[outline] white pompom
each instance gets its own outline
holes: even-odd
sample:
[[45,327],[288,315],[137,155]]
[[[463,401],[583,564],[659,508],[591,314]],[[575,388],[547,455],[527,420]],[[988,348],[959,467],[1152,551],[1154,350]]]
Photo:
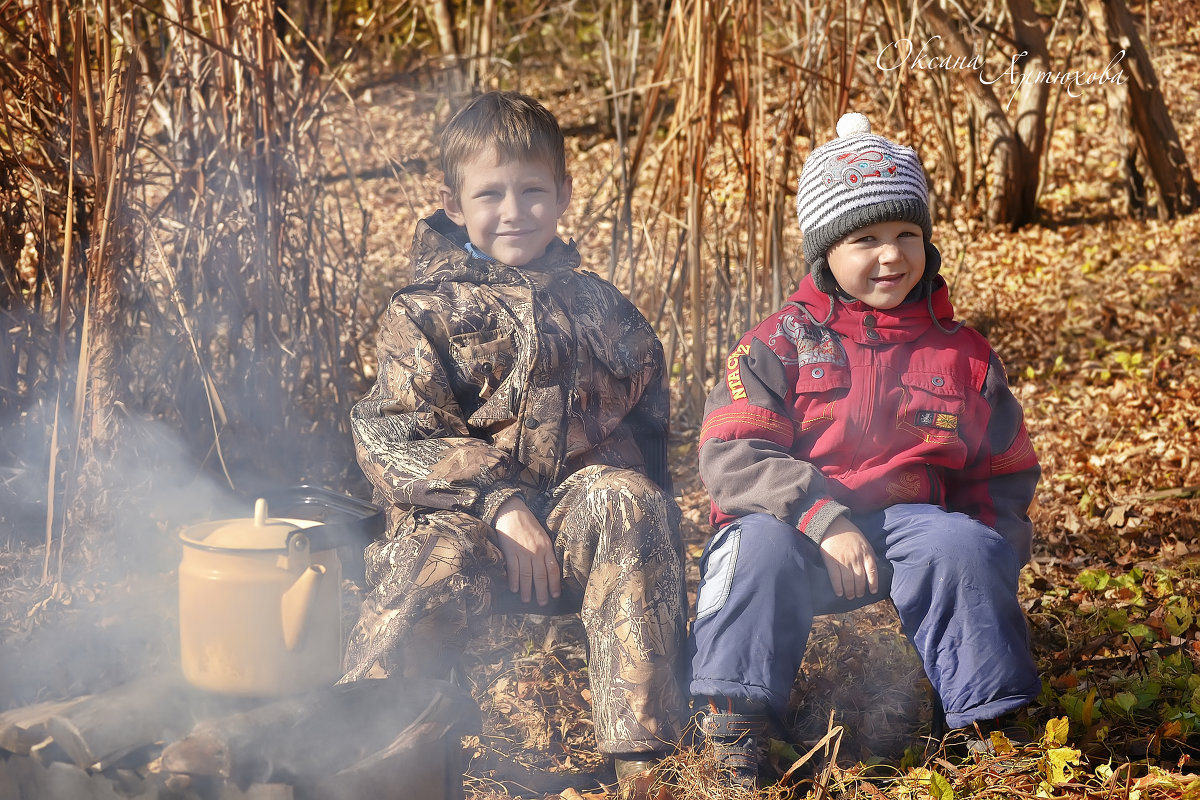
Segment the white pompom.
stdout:
[[871,133],[871,126],[869,120],[864,114],[856,112],[850,112],[843,115],[839,120],[836,126],[836,131],[839,137],[848,137],[858,135]]

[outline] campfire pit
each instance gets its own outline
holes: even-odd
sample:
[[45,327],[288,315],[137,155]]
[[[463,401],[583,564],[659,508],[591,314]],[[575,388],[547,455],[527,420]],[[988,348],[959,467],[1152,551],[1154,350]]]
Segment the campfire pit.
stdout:
[[56,797],[113,800],[235,800],[239,798],[321,799],[402,798],[409,800],[457,800],[463,796],[461,735],[479,731],[479,711],[469,694],[444,681],[388,678],[322,688],[281,698],[261,699],[220,697],[195,690],[179,677],[144,678],[99,694],[17,708],[0,714],[0,797],[27,800]]

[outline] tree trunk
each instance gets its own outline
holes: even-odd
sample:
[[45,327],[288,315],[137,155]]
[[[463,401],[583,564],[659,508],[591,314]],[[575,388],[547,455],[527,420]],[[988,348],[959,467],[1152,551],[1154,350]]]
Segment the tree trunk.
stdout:
[[447,0],[431,0],[426,9],[434,25],[443,57],[457,59],[459,55],[459,50],[454,32],[454,25],[451,10]]
[[[985,199],[985,216],[990,225],[1016,227],[1019,223],[1024,174],[1023,149],[1002,105],[989,85],[982,81],[972,72],[964,71],[963,84],[982,121],[982,138],[990,147],[987,187]],[[941,37],[953,55],[966,61],[973,57],[973,52],[939,4],[931,3],[924,7],[925,18],[933,32]],[[1035,178],[1033,184],[1035,192],[1037,182]]]
[[1114,75],[1129,71],[1126,76],[1131,120],[1138,142],[1159,191],[1158,217],[1170,218],[1195,212],[1200,205],[1200,193],[1167,108],[1152,63],[1123,0],[1101,0],[1106,34],[1114,53],[1110,74]]
[[1051,72],[1051,64],[1045,36],[1032,0],[1009,0],[1008,4],[1017,51],[1028,54],[1022,62],[1024,76],[1036,76],[1031,84],[1028,80],[1022,84],[1017,103],[1017,114],[1015,128],[1019,153],[1020,182],[1018,191],[1012,199],[1014,206],[1006,221],[1015,228],[1033,222],[1037,215],[1037,192],[1040,181],[1039,173],[1046,132],[1047,107],[1050,95],[1050,82],[1036,79],[1037,74]]
[[[1017,228],[1035,220],[1041,158],[1044,147],[1050,84],[1040,76],[1051,71],[1051,63],[1044,33],[1032,0],[1008,0],[1016,52],[1019,56],[1008,69],[1009,83],[1016,94],[1016,119],[1010,122],[1006,112],[1011,100],[1002,103],[992,88],[1001,78],[989,82],[970,70],[960,70],[964,85],[983,124],[982,136],[989,148],[985,213],[989,225]],[[924,5],[925,19],[955,57],[968,63],[975,54],[939,3]]]

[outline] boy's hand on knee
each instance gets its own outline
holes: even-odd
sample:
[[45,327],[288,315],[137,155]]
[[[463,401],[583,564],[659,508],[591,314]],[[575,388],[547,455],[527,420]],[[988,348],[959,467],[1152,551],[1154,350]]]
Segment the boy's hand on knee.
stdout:
[[497,543],[504,556],[510,591],[519,592],[523,603],[535,596],[539,605],[546,605],[551,597],[558,598],[561,591],[560,569],[550,537],[540,522],[520,497],[512,497],[500,507],[494,525],[497,535]]
[[820,545],[822,556],[835,594],[846,599],[856,599],[878,591],[878,571],[875,552],[865,537],[855,525],[843,516],[839,516],[830,526]]

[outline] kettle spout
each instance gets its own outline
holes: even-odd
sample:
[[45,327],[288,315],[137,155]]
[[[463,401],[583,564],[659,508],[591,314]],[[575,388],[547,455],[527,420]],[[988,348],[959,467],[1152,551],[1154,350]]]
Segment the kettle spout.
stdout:
[[299,576],[290,588],[283,593],[281,599],[282,629],[285,646],[290,651],[294,651],[301,642],[308,627],[308,622],[312,606],[320,582],[326,571],[324,565],[314,564],[307,567]]

